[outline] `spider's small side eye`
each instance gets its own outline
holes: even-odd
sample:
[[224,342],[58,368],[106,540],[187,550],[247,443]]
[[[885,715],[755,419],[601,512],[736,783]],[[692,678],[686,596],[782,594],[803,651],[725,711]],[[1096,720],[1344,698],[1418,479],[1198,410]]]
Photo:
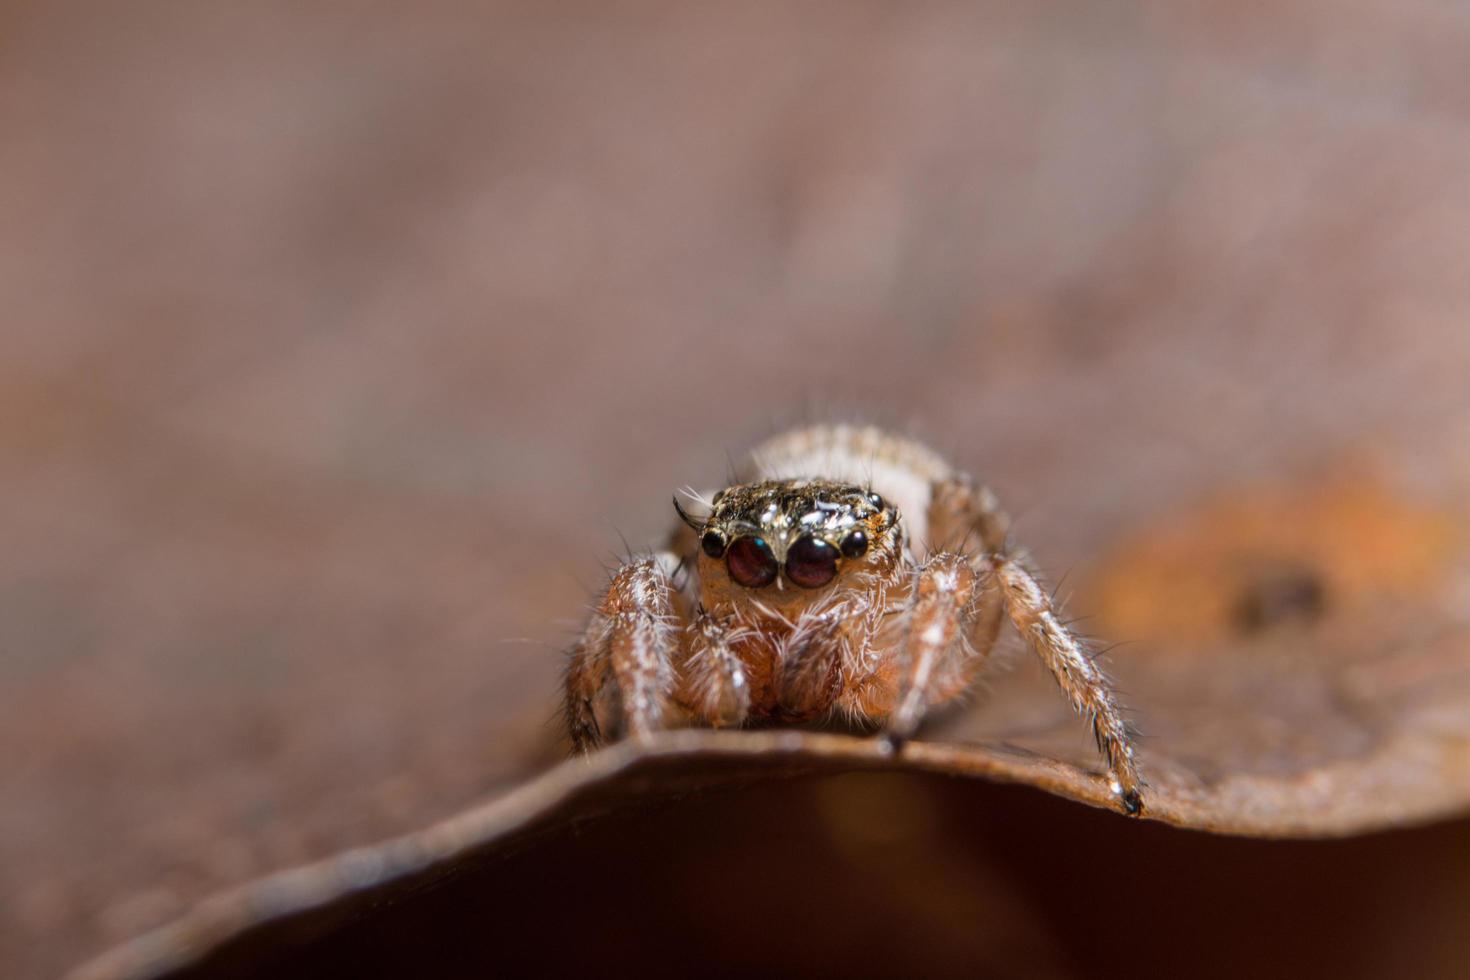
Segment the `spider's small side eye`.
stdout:
[[877,493],[869,491],[866,495],[868,502],[876,509],[880,511],[884,510],[887,506],[885,499]]
[[701,547],[705,554],[712,558],[717,559],[723,556],[726,550],[727,542],[724,534],[717,530],[712,529],[705,531],[701,538]]
[[866,533],[861,530],[854,530],[844,537],[840,544],[840,550],[843,557],[850,559],[860,558],[866,553],[868,546],[868,539]]
[[731,578],[739,584],[748,588],[761,588],[772,583],[777,576],[778,564],[767,542],[760,537],[742,536],[731,544],[726,555],[726,565]]
[[808,535],[800,538],[788,550],[786,560],[786,575],[792,582],[804,588],[815,588],[825,585],[836,576],[837,549],[823,540]]

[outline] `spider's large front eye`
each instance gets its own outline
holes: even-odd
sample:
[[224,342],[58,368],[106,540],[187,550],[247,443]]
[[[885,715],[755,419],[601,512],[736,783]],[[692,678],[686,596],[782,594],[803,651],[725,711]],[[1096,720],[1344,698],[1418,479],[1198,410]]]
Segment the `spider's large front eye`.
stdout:
[[772,583],[777,576],[778,564],[768,544],[760,537],[742,536],[732,543],[726,554],[726,565],[731,578],[739,584],[748,588],[762,588]]
[[806,588],[815,588],[825,585],[835,577],[836,571],[837,549],[823,540],[809,536],[803,536],[791,546],[787,553],[785,570],[787,577],[797,585]]

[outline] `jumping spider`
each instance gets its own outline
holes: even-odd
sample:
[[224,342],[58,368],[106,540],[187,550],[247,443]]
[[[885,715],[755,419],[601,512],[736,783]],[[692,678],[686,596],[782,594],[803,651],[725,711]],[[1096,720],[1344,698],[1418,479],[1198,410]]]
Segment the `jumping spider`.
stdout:
[[1047,593],[1007,541],[1008,521],[991,493],[920,444],[870,428],[819,425],[778,436],[755,449],[734,484],[705,499],[708,513],[697,517],[673,502],[683,523],[666,551],[630,560],[618,568],[572,654],[565,682],[566,716],[573,744],[584,751],[602,741],[599,696],[611,693],[625,732],[636,739],[681,722],[723,727],[760,719],[791,724],[838,711],[854,722],[876,723],[895,751],[913,734],[928,709],[964,693],[986,663],[1006,617],[1054,676],[1073,708],[1090,721],[1119,803],[1129,815],[1142,812],[1141,782],[1126,727],[1102,673],[1057,616]]

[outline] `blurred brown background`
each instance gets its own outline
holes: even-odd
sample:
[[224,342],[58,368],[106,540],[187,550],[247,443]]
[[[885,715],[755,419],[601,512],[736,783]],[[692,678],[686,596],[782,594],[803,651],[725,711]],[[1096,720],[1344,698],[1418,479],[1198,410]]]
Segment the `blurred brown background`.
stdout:
[[1461,388],[1470,351],[1470,12],[1431,3],[1073,3],[452,4],[7,3],[0,8],[0,975],[46,974],[173,916],[216,888],[441,817],[559,757],[552,698],[560,651],[610,556],[663,531],[674,486],[718,481],[729,456],[785,421],[847,413],[920,432],[998,488],[1045,568],[1076,568],[1161,508],[1236,484],[1382,452],[1431,491],[1470,477],[1470,413]]

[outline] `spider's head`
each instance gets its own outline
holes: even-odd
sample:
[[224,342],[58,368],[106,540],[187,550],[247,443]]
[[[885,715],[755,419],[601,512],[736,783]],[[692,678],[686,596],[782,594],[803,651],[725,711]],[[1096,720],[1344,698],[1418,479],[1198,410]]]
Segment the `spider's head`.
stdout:
[[692,517],[675,503],[681,517],[699,536],[701,578],[722,575],[736,586],[752,591],[768,588],[818,590],[875,567],[891,565],[902,543],[898,511],[878,494],[859,486],[820,480],[782,480],[732,486],[714,495],[708,518]]

